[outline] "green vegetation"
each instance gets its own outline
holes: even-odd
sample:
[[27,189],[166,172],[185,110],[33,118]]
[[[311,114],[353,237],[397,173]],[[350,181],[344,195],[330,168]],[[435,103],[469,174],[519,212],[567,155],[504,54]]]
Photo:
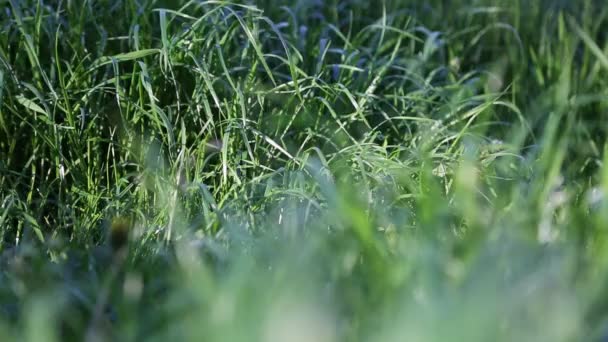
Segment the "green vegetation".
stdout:
[[608,170],[602,166],[608,161],[608,9],[604,1],[444,0],[293,0],[225,1],[133,0],[98,1],[0,0],[0,334],[2,341],[574,341],[602,341],[608,331]]

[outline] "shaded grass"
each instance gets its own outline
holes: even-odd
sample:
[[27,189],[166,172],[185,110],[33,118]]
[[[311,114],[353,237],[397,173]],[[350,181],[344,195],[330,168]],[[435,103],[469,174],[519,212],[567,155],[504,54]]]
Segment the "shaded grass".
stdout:
[[263,1],[238,3],[166,1],[56,2],[2,1],[8,15],[0,20],[0,194],[0,263],[0,332],[10,340],[96,340],[323,340],[601,340],[605,332],[605,242],[606,212],[605,136],[607,42],[602,28],[608,14],[599,1],[560,2],[484,1],[477,6],[457,2],[361,1]]

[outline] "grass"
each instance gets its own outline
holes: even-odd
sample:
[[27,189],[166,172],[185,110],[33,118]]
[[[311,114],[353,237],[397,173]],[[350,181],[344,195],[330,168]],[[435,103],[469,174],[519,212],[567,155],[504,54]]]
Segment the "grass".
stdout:
[[604,341],[608,327],[608,204],[607,137],[608,89],[608,11],[601,1],[458,1],[358,0],[298,1],[70,1],[0,0],[0,281],[0,331],[3,341],[191,340],[196,341]]

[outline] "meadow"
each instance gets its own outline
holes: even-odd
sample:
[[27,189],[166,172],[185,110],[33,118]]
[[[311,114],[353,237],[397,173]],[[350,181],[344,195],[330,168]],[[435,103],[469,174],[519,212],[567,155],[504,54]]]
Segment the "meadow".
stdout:
[[318,341],[606,341],[608,337],[608,141],[608,9],[604,0],[424,0],[245,0],[241,1],[129,0],[0,0],[0,341],[248,341],[281,342]]

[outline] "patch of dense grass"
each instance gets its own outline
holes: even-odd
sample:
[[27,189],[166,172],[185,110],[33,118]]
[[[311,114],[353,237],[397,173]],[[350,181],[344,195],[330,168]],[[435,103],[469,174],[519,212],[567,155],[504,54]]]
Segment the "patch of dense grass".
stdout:
[[608,10],[602,1],[420,1],[202,1],[70,1],[0,0],[0,293],[0,335],[3,341],[99,340],[343,341],[490,341],[599,341],[606,336],[608,257],[608,173],[605,169],[608,103]]

